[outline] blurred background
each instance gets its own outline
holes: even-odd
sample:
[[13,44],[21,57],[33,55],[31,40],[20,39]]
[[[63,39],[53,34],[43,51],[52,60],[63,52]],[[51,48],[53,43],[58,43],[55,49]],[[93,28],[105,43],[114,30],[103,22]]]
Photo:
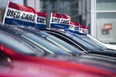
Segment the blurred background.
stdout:
[[[53,12],[54,13],[65,14],[71,16],[71,21],[80,22],[81,25],[85,25],[89,27],[89,34],[90,34],[98,39],[103,42],[106,43],[116,44],[116,33],[115,35],[116,29],[116,7],[116,0],[0,0],[0,22],[2,22],[4,14],[5,9],[7,5],[7,2],[10,1],[20,4],[24,5],[29,6],[37,10],[38,11],[43,12],[47,12],[48,14],[48,15]],[[48,24],[49,22],[49,17],[47,20]]]

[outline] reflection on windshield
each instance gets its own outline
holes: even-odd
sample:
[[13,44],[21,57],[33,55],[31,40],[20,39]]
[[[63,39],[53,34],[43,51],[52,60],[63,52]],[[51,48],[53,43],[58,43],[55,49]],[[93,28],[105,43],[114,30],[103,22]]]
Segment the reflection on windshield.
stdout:
[[[80,38],[78,38],[78,36],[73,35],[75,34],[71,34],[67,32],[66,31],[66,35],[72,38],[87,48],[94,50],[96,49],[96,48],[84,41]],[[76,33],[76,35],[77,35],[77,34]]]
[[67,53],[56,46],[48,41],[44,38],[42,38],[42,37],[38,35],[38,36],[31,33],[24,33],[26,34],[22,35],[23,37],[30,41],[34,43],[46,51],[52,54],[70,54],[68,53]]
[[53,35],[49,33],[47,33],[43,31],[44,32],[40,32],[42,33],[46,35],[47,35],[47,39],[55,44],[63,49],[68,52],[72,52],[81,53],[81,51],[73,46],[66,42],[62,39],[59,39],[60,36],[56,35]]
[[103,44],[102,42],[88,34],[87,33],[88,38],[89,38],[93,41],[100,46],[104,48],[106,48]]
[[22,42],[20,41],[19,41],[10,35],[2,32],[0,32],[0,42],[7,45],[8,46],[20,53],[27,54],[36,54],[32,51],[35,51],[33,50]]
[[102,49],[102,51],[106,49],[107,48],[99,44],[90,38],[86,36],[88,35],[75,34],[71,35],[70,33],[66,33],[66,34],[74,39],[86,47],[93,50],[97,50],[101,51]]
[[79,39],[81,39],[94,47],[100,50],[103,50],[101,51],[108,49],[106,47],[100,44],[92,39],[88,37],[86,36],[88,35],[77,35],[76,36],[81,38]]
[[[47,40],[48,40],[60,47],[68,52],[72,52],[70,50],[71,48],[69,47],[72,47],[68,45],[68,44],[61,40],[56,38],[57,37],[52,36],[49,34],[45,32],[41,32],[44,34],[49,35],[47,36]],[[69,49],[67,48],[66,47],[66,46],[70,48]],[[59,45],[59,43],[60,43],[60,44]],[[64,48],[64,46],[65,46],[65,47]]]

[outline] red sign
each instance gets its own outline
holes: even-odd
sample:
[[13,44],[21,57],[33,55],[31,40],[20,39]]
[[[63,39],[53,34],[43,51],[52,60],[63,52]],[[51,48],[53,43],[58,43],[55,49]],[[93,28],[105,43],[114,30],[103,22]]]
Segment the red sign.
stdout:
[[111,30],[112,28],[112,24],[110,23],[106,23],[108,24],[104,24],[104,30]]

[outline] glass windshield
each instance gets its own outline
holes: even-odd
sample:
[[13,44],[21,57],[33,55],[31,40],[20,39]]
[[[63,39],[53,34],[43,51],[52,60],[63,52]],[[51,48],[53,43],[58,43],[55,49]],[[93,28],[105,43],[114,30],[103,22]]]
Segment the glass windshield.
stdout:
[[[97,48],[83,40],[84,38],[77,35],[78,34],[70,33],[66,32],[66,35],[72,38],[87,48],[93,50],[97,49]],[[82,36],[83,36],[83,35],[82,34]]]
[[[95,50],[95,49],[101,51],[103,51],[107,49],[107,48],[96,41],[86,35],[80,34],[74,34],[73,39],[74,38],[76,41],[77,39],[79,43],[80,40],[80,43],[87,46],[87,47]],[[74,37],[75,35],[77,38]]]
[[101,51],[103,51],[107,49],[106,47],[105,49],[105,47],[98,44],[96,43],[98,42],[96,42],[90,38],[85,35],[76,35],[76,36],[89,44],[95,48]]
[[52,54],[70,54],[68,53],[67,53],[58,47],[48,41],[44,38],[41,37],[41,36],[33,34],[28,32],[28,33],[23,34],[22,37],[23,37],[30,41],[34,43],[41,48],[48,52]]
[[36,54],[33,49],[32,49],[27,45],[26,45],[21,41],[17,40],[14,36],[11,36],[10,34],[2,32],[1,30],[0,33],[0,43],[2,43],[8,46],[16,51],[20,53],[27,54]]
[[95,43],[102,47],[103,48],[107,49],[108,48],[104,46],[102,42],[91,36],[92,35],[87,34],[87,38],[91,39],[93,42],[94,43]]
[[61,39],[57,38],[62,36],[54,35],[44,32],[46,31],[41,32],[43,31],[40,32],[43,33],[45,35],[47,35],[47,39],[61,48],[68,52],[75,52],[82,53],[82,51],[81,51],[68,43],[64,41],[66,39]]

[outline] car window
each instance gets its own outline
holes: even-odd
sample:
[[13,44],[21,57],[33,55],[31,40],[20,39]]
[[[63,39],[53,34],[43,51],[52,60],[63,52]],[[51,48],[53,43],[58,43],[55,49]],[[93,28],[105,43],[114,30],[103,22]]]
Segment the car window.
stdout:
[[93,42],[106,49],[106,48],[102,43],[102,42],[88,34],[86,36],[93,41]]
[[89,44],[94,47],[98,49],[104,51],[102,50],[106,50],[106,47],[103,46],[99,44],[90,38],[86,36],[88,35],[77,35],[76,33],[76,36],[80,39],[81,39]]
[[[49,39],[54,41],[63,46],[69,50],[74,53],[78,53],[79,54],[86,53],[84,51],[77,48],[71,44],[66,41],[67,39],[65,37],[57,35],[57,33],[53,33],[53,34],[48,32],[48,33],[44,31],[43,33],[47,35],[48,35],[48,37]],[[68,41],[69,41],[69,40],[68,39]]]
[[87,52],[86,49],[86,47],[85,47],[73,39],[72,38],[72,37],[67,36],[64,31],[59,30],[55,31],[57,30],[46,30],[46,32],[51,34],[55,36],[60,39],[61,39],[66,42],[70,44],[75,47],[81,51]]
[[66,31],[66,35],[72,38],[84,46],[89,49],[95,50],[96,48],[88,43],[84,41],[80,38],[79,39],[76,35],[75,37],[75,34],[71,34],[67,32]]
[[27,45],[23,43],[23,42],[18,40],[14,37],[7,33],[0,31],[0,43],[4,44],[11,48],[19,53],[28,54],[37,54],[34,52],[35,50],[31,48]]
[[68,43],[64,41],[66,39],[61,39],[60,36],[56,35],[53,34],[52,36],[50,32],[50,34],[44,31],[41,33],[45,33],[44,34],[48,35],[48,37],[49,39],[54,41],[63,46],[69,50],[71,50],[68,52],[75,52],[79,53],[83,53],[85,52],[81,51]]
[[[77,51],[75,50],[80,51],[78,50],[71,45],[67,43],[61,39],[58,38],[52,35],[45,32],[41,32],[44,33],[46,35],[48,35],[47,38],[49,41],[53,41],[53,43],[59,43],[57,44],[55,44],[59,46],[61,45],[61,48],[64,46],[65,47],[64,50],[66,47],[67,51],[72,52],[73,50]],[[59,44],[61,44],[59,45],[58,44]]]
[[[22,37],[21,36],[22,32],[21,31],[17,31],[18,28],[12,27],[14,28],[10,27],[5,27],[7,26],[3,27],[5,26],[1,27],[0,26],[0,30],[8,34],[17,40],[28,46],[32,49],[34,49],[32,50],[36,53],[36,57],[37,56],[42,56],[46,54],[44,50],[39,47],[38,47],[31,42],[27,40]],[[31,55],[35,55],[35,54],[29,54]]]
[[52,35],[53,35],[58,38],[62,40],[75,47],[81,51],[84,51],[84,49],[82,48],[77,44],[73,41],[69,39],[70,38],[64,35],[63,33],[63,36],[61,32],[61,34],[52,32],[47,32]]
[[41,36],[38,35],[38,36],[34,34],[27,32],[29,33],[25,33],[21,36],[28,40],[34,43],[39,46],[39,47],[52,54],[68,54],[66,55],[70,54],[66,52],[61,49],[50,42],[46,40],[46,39],[41,37]]

